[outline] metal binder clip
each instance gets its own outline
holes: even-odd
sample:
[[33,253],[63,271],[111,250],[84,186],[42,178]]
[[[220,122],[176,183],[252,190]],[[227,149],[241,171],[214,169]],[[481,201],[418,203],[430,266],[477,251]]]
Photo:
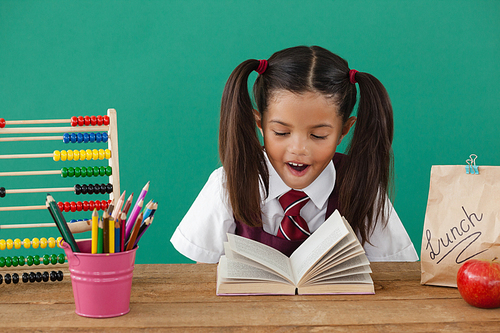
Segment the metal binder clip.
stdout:
[[467,166],[465,166],[466,172],[466,174],[479,174],[478,167],[475,162],[476,158],[477,160],[477,156],[476,154],[472,154],[468,157],[470,158],[466,160]]

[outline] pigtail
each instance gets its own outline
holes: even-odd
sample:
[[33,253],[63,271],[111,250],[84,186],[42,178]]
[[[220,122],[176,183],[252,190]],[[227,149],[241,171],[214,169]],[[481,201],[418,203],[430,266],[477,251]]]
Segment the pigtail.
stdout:
[[259,67],[259,60],[247,60],[239,65],[231,74],[224,88],[221,104],[221,110],[219,134],[219,154],[226,176],[226,187],[234,215],[237,220],[251,226],[262,226],[260,188],[261,181],[267,196],[269,185],[268,171],[262,147],[256,132],[256,124],[251,100],[248,91],[248,78],[251,72]]
[[386,195],[392,185],[392,171],[393,161],[392,154],[393,126],[393,115],[392,106],[387,91],[378,79],[367,73],[358,72],[354,75],[360,87],[360,98],[356,123],[351,141],[347,149],[347,155],[342,167],[342,184],[340,190],[340,196],[341,210],[354,229],[359,233],[362,243],[369,242],[369,237],[375,226],[376,221],[383,221],[384,226],[387,222],[386,209]]

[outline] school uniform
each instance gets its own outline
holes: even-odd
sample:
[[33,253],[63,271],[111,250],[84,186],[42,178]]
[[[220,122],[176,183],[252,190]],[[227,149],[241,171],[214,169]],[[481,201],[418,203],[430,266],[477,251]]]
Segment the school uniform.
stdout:
[[[300,244],[283,244],[286,240],[276,240],[276,235],[284,215],[283,209],[277,198],[291,189],[281,179],[266,157],[269,174],[269,195],[261,204],[263,227],[253,228],[235,221],[224,184],[224,171],[222,167],[214,171],[172,236],[171,242],[178,251],[189,259],[199,262],[212,263],[217,263],[224,252],[223,244],[227,239],[226,233],[239,234],[246,237],[255,239],[277,248],[288,255]],[[388,221],[385,228],[378,222],[369,238],[371,244],[365,243],[364,248],[369,261],[418,261],[418,256],[412,243],[405,229],[391,203],[387,197],[387,211]],[[310,232],[314,232],[325,220],[333,211],[338,205],[338,185],[335,189],[336,173],[334,163],[341,163],[342,154],[335,154],[334,159],[310,185],[302,190],[307,194],[310,199],[301,210],[300,214],[307,222]]]

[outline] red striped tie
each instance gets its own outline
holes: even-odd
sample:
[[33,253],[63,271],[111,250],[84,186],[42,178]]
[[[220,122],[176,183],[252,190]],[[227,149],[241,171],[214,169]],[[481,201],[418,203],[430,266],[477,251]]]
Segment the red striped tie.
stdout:
[[304,219],[300,215],[301,208],[308,202],[309,198],[304,192],[293,190],[291,190],[277,198],[283,208],[285,215],[276,236],[290,240],[302,240],[307,238],[310,234],[308,226]]

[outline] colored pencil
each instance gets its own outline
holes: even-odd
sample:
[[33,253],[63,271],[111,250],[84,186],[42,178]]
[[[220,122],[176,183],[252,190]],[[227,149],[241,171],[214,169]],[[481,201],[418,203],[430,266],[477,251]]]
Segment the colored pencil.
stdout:
[[135,242],[134,247],[137,246],[139,241],[142,236],[152,223],[154,218],[155,217],[151,216],[147,218],[141,226],[137,237]]
[[124,191],[119,198],[115,206],[113,211],[112,211],[111,215],[116,222],[118,219],[118,217],[124,202],[125,196],[126,191]]
[[127,240],[130,239],[131,233],[137,219],[138,215],[142,215],[140,214],[134,214],[134,210],[137,210],[139,213],[143,213],[141,212],[144,202],[142,199],[134,206],[134,209],[131,213],[127,220],[125,226],[126,224],[125,236]]
[[73,252],[80,252],[77,244],[71,232],[68,227],[67,223],[64,217],[58,207],[53,197],[49,194],[47,194],[46,201],[46,206],[54,220],[63,238],[70,246]]
[[115,221],[115,253],[121,252],[120,247],[121,249],[121,235],[120,220],[118,219],[116,220]]
[[102,219],[99,219],[98,227],[99,225],[98,232],[98,240],[97,253],[103,253],[103,226]]
[[107,211],[104,211],[102,218],[103,222],[103,253],[109,253],[109,215]]
[[106,210],[107,211],[109,216],[111,217],[112,211],[114,210],[114,206],[113,203],[111,203]]
[[109,253],[115,253],[115,222],[113,218],[109,216]]
[[126,214],[127,215],[131,206],[133,199],[134,193],[132,193],[127,200],[124,205],[122,212]]
[[120,218],[120,252],[124,252],[125,250],[125,227],[126,213],[124,212],[122,212]]
[[126,236],[130,239],[130,235],[133,228],[138,215],[142,209],[142,205],[139,204],[143,203],[147,193],[149,189],[149,186],[150,182],[148,181],[146,185],[143,188],[129,217],[129,219],[127,219],[126,226]]
[[126,245],[126,251],[127,251],[131,250],[134,246],[136,238],[137,238],[140,227],[142,221],[143,213],[141,212],[137,218],[133,226],[133,229]]
[[145,208],[143,212],[143,219],[142,224],[143,224],[145,220],[149,217],[153,210],[154,205],[155,205],[153,200],[152,200],[150,201],[149,201]]
[[95,208],[92,215],[92,242],[91,240],[92,248],[91,253],[95,254],[97,253],[98,233],[98,219],[99,219],[97,210]]

